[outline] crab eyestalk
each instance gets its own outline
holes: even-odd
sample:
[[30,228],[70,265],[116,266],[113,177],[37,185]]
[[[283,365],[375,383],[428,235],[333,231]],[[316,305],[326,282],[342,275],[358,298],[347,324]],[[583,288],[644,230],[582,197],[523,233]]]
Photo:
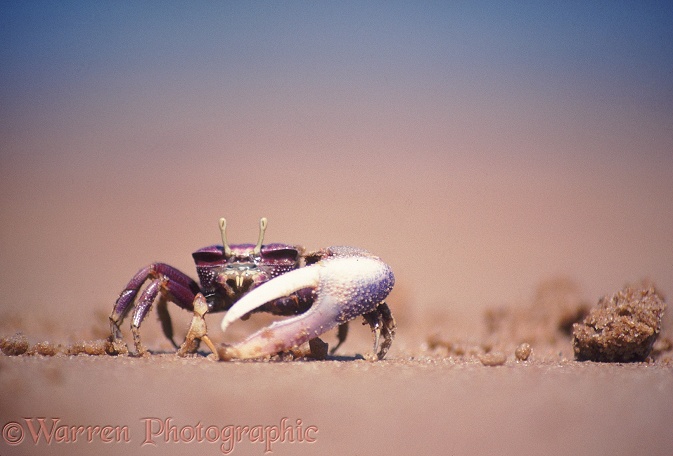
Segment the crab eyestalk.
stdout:
[[228,258],[232,256],[232,252],[231,249],[228,244],[226,236],[226,219],[224,218],[220,218],[219,221],[219,226],[221,233],[221,237],[223,245],[224,252],[225,258]]
[[267,218],[263,217],[260,220],[260,229],[258,241],[253,251],[254,256],[255,255],[260,255],[263,240],[267,225]]

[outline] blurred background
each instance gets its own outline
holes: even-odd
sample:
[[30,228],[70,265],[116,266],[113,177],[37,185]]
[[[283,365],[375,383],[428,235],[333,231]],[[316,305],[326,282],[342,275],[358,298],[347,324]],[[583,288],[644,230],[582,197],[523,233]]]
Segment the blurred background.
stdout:
[[669,296],[673,288],[673,10],[668,2],[516,2],[330,2],[3,2],[0,9],[0,302],[5,323],[18,315],[69,330],[105,323],[118,293],[137,269],[153,261],[167,262],[194,276],[190,252],[219,241],[217,218],[227,216],[230,242],[256,242],[259,216],[269,217],[266,242],[300,243],[310,249],[339,244],[365,247],[385,259],[396,272],[397,285],[390,303],[395,313],[412,319],[442,313],[461,321],[489,306],[527,301],[541,282],[558,276],[574,280],[592,302],[631,281],[649,277]]

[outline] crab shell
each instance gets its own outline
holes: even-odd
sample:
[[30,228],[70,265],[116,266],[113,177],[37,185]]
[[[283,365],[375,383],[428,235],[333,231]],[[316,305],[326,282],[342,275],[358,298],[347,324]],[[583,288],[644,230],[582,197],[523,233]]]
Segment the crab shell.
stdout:
[[253,253],[255,245],[251,244],[244,244],[232,245],[229,249],[229,257],[225,255],[223,247],[218,244],[200,249],[192,254],[201,286],[201,291],[208,302],[209,312],[217,312],[227,310],[242,296],[260,285],[297,268],[301,267],[301,255],[304,251],[301,247],[285,244],[276,243],[262,246],[257,254]]

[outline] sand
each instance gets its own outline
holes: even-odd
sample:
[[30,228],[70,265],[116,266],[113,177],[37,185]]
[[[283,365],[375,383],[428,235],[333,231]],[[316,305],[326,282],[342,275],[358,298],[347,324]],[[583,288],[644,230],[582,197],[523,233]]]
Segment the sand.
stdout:
[[[491,309],[485,313],[481,326],[473,330],[455,320],[434,318],[431,325],[400,315],[397,338],[386,360],[373,362],[362,359],[372,344],[367,329],[356,324],[340,355],[324,360],[215,362],[203,352],[188,358],[177,358],[155,324],[143,328],[147,344],[155,353],[146,357],[104,355],[101,339],[68,341],[57,327],[41,332],[17,319],[4,320],[2,329],[5,341],[26,352],[0,355],[0,423],[3,427],[0,454],[136,454],[140,455],[205,454],[346,454],[401,455],[405,454],[500,455],[555,454],[670,455],[673,426],[673,354],[666,324],[646,362],[602,363],[575,360],[567,314],[581,319],[588,303],[576,298],[572,284],[561,279],[541,285],[529,307]],[[91,329],[90,336],[105,334],[104,318]],[[9,322],[28,334],[8,336]]]

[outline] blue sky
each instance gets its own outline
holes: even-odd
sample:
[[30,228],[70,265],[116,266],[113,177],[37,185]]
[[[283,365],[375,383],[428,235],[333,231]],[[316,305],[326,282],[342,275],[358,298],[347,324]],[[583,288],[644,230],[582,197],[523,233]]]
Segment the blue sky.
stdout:
[[[0,110],[3,162],[27,166],[116,166],[140,155],[179,158],[185,149],[204,151],[204,161],[221,152],[246,167],[245,156],[256,162],[273,150],[276,157],[305,158],[317,165],[338,156],[353,160],[366,156],[410,156],[426,162],[485,160],[551,163],[581,167],[583,159],[629,161],[636,155],[657,166],[667,161],[673,120],[673,8],[664,2],[452,2],[87,2],[9,2],[0,9]],[[211,144],[203,146],[195,137],[211,138]]]
[[255,91],[262,87],[292,94],[299,90],[373,92],[379,97],[409,94],[427,86],[449,91],[504,89],[528,95],[529,91],[571,92],[610,101],[618,96],[668,115],[672,113],[673,83],[673,8],[665,2],[515,2],[413,3],[379,2],[354,3],[274,2],[195,2],[4,2],[1,8],[1,93],[5,111],[38,98],[74,95],[82,91],[142,91],[161,83],[182,91],[197,85]]

